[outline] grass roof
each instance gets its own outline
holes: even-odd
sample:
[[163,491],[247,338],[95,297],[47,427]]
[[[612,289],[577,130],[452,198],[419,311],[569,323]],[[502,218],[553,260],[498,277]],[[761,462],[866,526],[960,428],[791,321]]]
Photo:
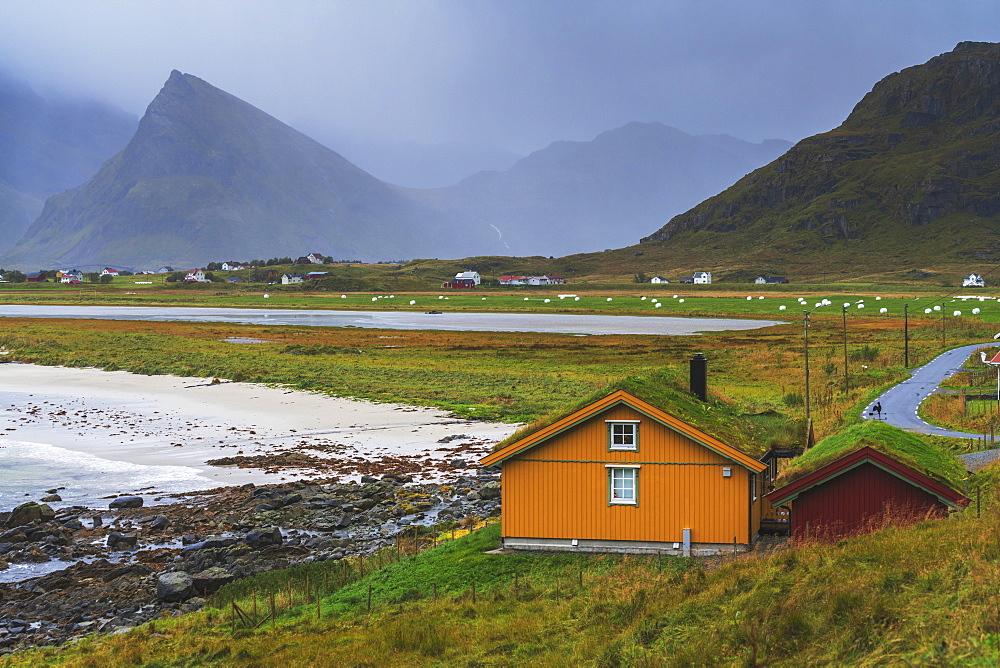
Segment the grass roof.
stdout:
[[618,390],[624,391],[648,403],[714,437],[754,457],[759,457],[772,447],[787,447],[797,442],[804,429],[800,422],[773,411],[757,414],[745,414],[736,406],[710,395],[708,401],[702,401],[689,392],[687,377],[676,369],[665,367],[649,375],[626,377],[598,390],[588,397],[560,409],[523,427],[497,445],[495,451],[527,436]]
[[791,483],[834,461],[866,446],[885,454],[929,477],[943,483],[956,490],[962,490],[967,472],[960,460],[951,453],[936,446],[924,437],[875,420],[869,420],[850,427],[839,433],[829,436],[789,464],[779,477],[778,486]]

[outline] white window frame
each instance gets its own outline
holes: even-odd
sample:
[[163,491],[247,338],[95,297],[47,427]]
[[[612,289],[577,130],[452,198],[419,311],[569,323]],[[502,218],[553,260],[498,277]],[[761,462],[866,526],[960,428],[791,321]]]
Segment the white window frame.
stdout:
[[[638,490],[639,484],[638,482],[640,465],[614,464],[606,464],[608,480],[608,505],[625,505],[638,506]],[[632,494],[631,498],[621,497],[616,499],[615,494],[616,487],[615,484],[616,476],[616,472],[624,474],[617,479],[622,480],[629,480]],[[630,475],[623,475],[627,472]]]
[[755,502],[758,497],[758,483],[757,481],[758,477],[756,473],[751,471],[749,474],[749,480],[751,491],[751,502]]
[[[606,420],[607,428],[607,442],[609,451],[638,451],[639,447],[639,420]],[[623,441],[627,438],[631,439],[631,444],[615,444],[616,436],[621,436]],[[616,428],[622,428],[621,433],[615,434]],[[629,427],[630,433],[626,433],[624,427]]]

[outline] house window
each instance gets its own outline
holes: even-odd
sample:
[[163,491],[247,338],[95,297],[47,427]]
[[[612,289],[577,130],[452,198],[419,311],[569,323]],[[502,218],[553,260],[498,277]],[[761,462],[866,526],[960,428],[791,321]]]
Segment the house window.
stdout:
[[617,466],[608,466],[609,494],[609,504],[616,505],[638,505],[638,466],[621,467]]
[[609,450],[628,450],[633,451],[638,450],[638,435],[639,421],[612,421],[607,421],[608,427],[608,446]]
[[756,501],[758,497],[757,480],[757,475],[754,473],[749,473],[749,480],[751,492],[751,502]]

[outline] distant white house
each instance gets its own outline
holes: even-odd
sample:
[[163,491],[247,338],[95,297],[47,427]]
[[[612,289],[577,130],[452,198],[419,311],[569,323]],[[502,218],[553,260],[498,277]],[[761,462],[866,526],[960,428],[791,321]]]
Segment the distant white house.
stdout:
[[778,276],[762,276],[758,276],[754,282],[756,284],[788,284],[789,281],[786,278]]
[[311,253],[306,256],[310,263],[315,264],[323,264],[325,256],[320,253]]
[[223,262],[221,266],[221,270],[226,271],[235,271],[242,270],[246,269],[246,266],[240,263],[236,262]]
[[471,280],[474,285],[480,285],[481,281],[481,277],[479,273],[474,271],[467,271],[456,273],[454,281],[458,282]]
[[534,286],[545,285],[556,285],[565,284],[566,281],[564,277],[557,275],[526,276],[522,275],[499,276],[499,281],[501,285],[517,286],[530,285]]
[[693,273],[692,279],[694,284],[711,284],[712,280],[711,272],[697,271]]
[[193,283],[207,283],[212,282],[206,278],[204,272],[200,269],[195,269],[187,272],[184,279],[184,282]]
[[985,281],[981,275],[976,273],[970,273],[967,277],[963,279],[962,287],[986,287]]
[[170,266],[165,265],[161,267],[154,273],[160,274],[165,273],[170,273],[174,271],[176,271]]
[[119,276],[119,271],[115,269],[106,267],[101,271],[101,276],[108,275],[114,277]]
[[655,284],[665,284],[669,283],[669,280],[661,276],[654,276],[650,281],[650,283]]
[[284,285],[294,284],[303,282],[304,276],[301,274],[291,273],[293,274],[283,274],[281,278],[281,283]]

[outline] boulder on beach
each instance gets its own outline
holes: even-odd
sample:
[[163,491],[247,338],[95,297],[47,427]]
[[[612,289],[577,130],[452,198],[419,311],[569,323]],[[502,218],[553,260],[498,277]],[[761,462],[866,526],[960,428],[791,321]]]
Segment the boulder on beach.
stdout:
[[143,506],[143,498],[140,496],[120,496],[111,501],[109,504],[109,509],[116,509],[139,508]]
[[244,537],[244,543],[249,546],[255,548],[282,544],[282,536],[279,528],[274,527],[267,529],[253,530],[247,533]]
[[235,576],[221,567],[217,566],[213,566],[198,573],[193,576],[193,583],[194,591],[201,595],[212,593],[224,585],[235,580]]
[[41,501],[46,503],[51,502],[61,502],[62,498],[57,494],[49,494],[41,498]]
[[135,548],[137,544],[137,536],[130,536],[119,533],[121,532],[114,531],[109,534],[107,538],[107,547],[110,549],[119,549],[117,550]]
[[22,526],[36,520],[45,521],[49,521],[55,518],[55,513],[53,509],[46,504],[40,504],[36,502],[27,502],[16,507],[11,513],[4,526],[7,528],[13,528]]
[[184,572],[172,572],[161,574],[158,579],[156,592],[157,598],[165,602],[177,602],[185,600],[191,597],[194,593],[194,579],[188,574]]

